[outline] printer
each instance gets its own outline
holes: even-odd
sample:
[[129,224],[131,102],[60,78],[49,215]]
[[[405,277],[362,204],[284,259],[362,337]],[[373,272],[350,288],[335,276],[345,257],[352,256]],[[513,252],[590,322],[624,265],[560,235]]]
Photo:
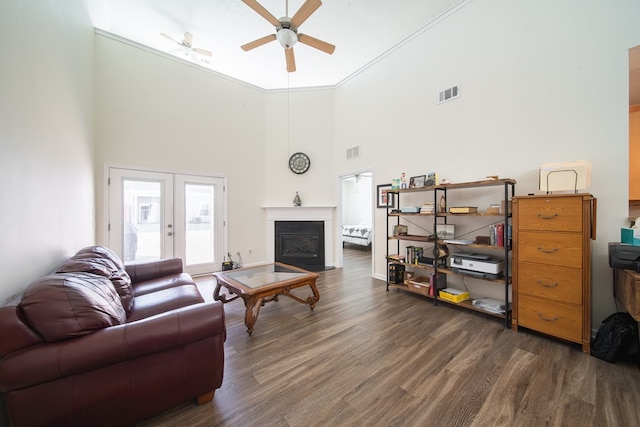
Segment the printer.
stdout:
[[480,278],[494,280],[499,278],[503,275],[504,261],[487,254],[458,252],[449,256],[449,265],[455,273]]
[[640,246],[614,242],[609,242],[609,264],[611,268],[624,269],[633,270],[640,273]]

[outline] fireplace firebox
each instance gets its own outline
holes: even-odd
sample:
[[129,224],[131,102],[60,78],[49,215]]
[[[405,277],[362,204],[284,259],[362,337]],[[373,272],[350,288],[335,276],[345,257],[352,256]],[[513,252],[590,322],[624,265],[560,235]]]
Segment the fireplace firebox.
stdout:
[[325,256],[324,225],[324,221],[275,221],[275,261],[292,265],[312,271],[321,271],[325,269]]

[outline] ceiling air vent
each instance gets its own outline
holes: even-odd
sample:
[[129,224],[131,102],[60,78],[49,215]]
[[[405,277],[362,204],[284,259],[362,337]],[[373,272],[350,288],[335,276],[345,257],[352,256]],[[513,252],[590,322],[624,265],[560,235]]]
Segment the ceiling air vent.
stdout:
[[360,157],[359,150],[360,152],[360,148],[359,146],[355,146],[348,149],[347,150],[347,160],[348,160]]
[[439,92],[439,103],[442,103],[458,97],[460,92],[459,90],[459,86],[457,85]]

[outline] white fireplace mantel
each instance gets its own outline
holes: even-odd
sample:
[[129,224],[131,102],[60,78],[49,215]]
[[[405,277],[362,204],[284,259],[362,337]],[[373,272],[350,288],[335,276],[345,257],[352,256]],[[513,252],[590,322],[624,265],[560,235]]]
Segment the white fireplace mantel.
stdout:
[[275,221],[324,221],[325,256],[325,264],[330,265],[335,265],[334,231],[334,227],[336,207],[330,206],[286,206],[276,207],[264,206],[266,223],[266,252],[268,262],[274,262],[275,258]]

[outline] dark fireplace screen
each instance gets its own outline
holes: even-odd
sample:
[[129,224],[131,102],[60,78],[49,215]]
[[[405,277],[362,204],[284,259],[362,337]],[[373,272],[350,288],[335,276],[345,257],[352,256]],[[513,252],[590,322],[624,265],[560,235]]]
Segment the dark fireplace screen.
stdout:
[[280,262],[299,267],[312,271],[320,271],[325,269],[324,225],[324,221],[275,221],[275,261]]

